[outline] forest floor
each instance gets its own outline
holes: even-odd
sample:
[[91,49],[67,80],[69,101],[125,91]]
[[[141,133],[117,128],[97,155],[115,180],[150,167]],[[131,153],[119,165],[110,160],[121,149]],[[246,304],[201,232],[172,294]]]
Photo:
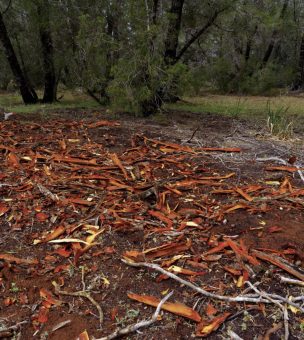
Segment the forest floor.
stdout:
[[[304,178],[304,146],[303,133],[300,128],[289,140],[280,140],[269,134],[264,124],[210,113],[168,112],[162,122],[119,114],[115,116],[90,110],[64,110],[45,114],[15,114],[0,123],[0,228],[1,232],[0,245],[0,338],[29,339],[89,339],[107,336],[116,330],[152,317],[158,302],[173,290],[172,295],[155,323],[128,335],[128,339],[190,339],[197,336],[212,339],[236,339],[236,334],[243,339],[282,339],[288,330],[290,339],[303,339],[304,325],[303,305],[304,299]],[[297,280],[296,284],[281,282],[281,276]]]

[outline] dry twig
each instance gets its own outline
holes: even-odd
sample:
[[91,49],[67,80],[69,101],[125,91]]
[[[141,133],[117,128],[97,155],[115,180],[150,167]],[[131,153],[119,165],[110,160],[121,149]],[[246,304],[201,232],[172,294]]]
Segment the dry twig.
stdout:
[[156,322],[162,306],[168,299],[172,296],[173,292],[171,292],[168,294],[160,301],[154,314],[150,319],[141,321],[135,324],[127,326],[127,327],[121,329],[117,329],[116,331],[109,335],[95,340],[109,340],[120,337],[121,336],[132,333],[143,327],[147,327]]
[[[304,308],[285,298],[275,295],[268,295],[267,298],[261,296],[260,293],[257,293],[257,296],[252,297],[247,295],[241,295],[234,297],[220,295],[209,292],[195,285],[190,282],[185,280],[155,264],[151,263],[143,262],[133,262],[129,259],[122,259],[122,262],[130,266],[137,267],[146,267],[157,271],[196,291],[197,292],[207,297],[229,302],[243,302],[262,303],[260,302],[269,303],[274,303],[278,304],[282,301],[295,307],[302,311],[304,314]],[[254,287],[255,289],[254,285],[250,284]],[[272,301],[269,300],[272,299]]]
[[290,284],[298,285],[304,287],[304,281],[298,280],[293,279],[281,276],[279,276],[281,281],[282,282]]
[[289,322],[288,312],[287,308],[284,306],[279,302],[273,299],[270,295],[263,291],[258,290],[256,287],[249,282],[245,282],[249,285],[252,290],[253,290],[262,297],[267,299],[271,302],[275,304],[280,307],[281,311],[282,310],[284,322],[285,334],[284,339],[287,340],[288,340],[289,336],[289,327],[288,320]]
[[56,294],[67,295],[69,296],[84,297],[86,298],[97,308],[99,315],[100,328],[102,324],[104,316],[103,317],[103,312],[100,306],[92,297],[89,292],[85,291],[69,292],[65,292],[67,291],[60,290],[59,285],[55,282],[53,282],[53,286],[54,284]]

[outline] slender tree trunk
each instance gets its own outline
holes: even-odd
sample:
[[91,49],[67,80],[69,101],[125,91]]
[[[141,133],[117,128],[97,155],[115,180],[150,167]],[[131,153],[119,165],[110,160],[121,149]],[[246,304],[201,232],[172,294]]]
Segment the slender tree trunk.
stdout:
[[[98,84],[98,89],[87,89],[87,93],[97,102],[101,105],[105,105],[109,104],[110,100],[107,91],[108,86],[113,77],[111,73],[112,68],[115,62],[119,57],[119,52],[112,47],[114,46],[110,46],[107,50],[106,57],[105,71],[103,76],[104,80]],[[106,23],[105,32],[112,44],[118,44],[119,40],[118,24],[119,20],[120,10],[119,11],[121,5],[119,1],[115,5],[119,7],[113,7],[111,3],[108,3],[105,15]]]
[[38,97],[34,89],[30,85],[27,81],[25,76],[21,68],[14,49],[11,42],[1,13],[0,14],[0,40],[3,46],[5,54],[16,82],[20,90],[21,95],[23,100],[25,104],[30,104],[37,103]]
[[152,15],[152,22],[155,26],[157,24],[157,20],[159,8],[159,2],[161,1],[157,0],[153,0]]
[[180,32],[184,0],[172,0],[170,9],[169,14],[169,21],[167,35],[165,42],[165,46],[164,59],[166,65],[173,65],[176,61],[177,55],[178,41]]
[[297,77],[294,84],[292,89],[295,90],[304,89],[304,34],[302,34],[300,48],[299,60],[298,64],[298,68]]
[[[276,28],[272,33],[270,41],[264,55],[260,69],[264,68],[266,66],[270,59],[274,49],[277,43],[278,31]],[[288,7],[289,0],[285,0],[280,14],[280,19],[283,19],[285,14]]]
[[[176,64],[181,59],[184,54],[214,23],[220,14],[225,11],[228,7],[224,7],[215,11],[206,23],[194,34],[190,38],[178,52],[179,40],[179,36],[181,28],[184,0],[171,0],[171,6],[169,12],[169,19],[167,35],[165,40],[164,59],[164,65],[168,68]],[[180,99],[180,98],[165,87],[161,87],[152,94],[150,99],[144,101],[141,106],[144,116],[148,116],[154,114],[161,106],[164,101],[171,102],[175,102]],[[173,79],[171,87],[175,85],[178,81],[177,79]],[[158,6],[158,1],[153,2]]]
[[44,73],[44,88],[43,103],[51,103],[56,101],[57,89],[57,85],[55,68],[54,63],[54,50],[52,38],[50,29],[49,10],[49,5],[48,0],[44,0],[38,4],[37,11],[39,18],[39,31],[40,39],[42,50],[43,63]]

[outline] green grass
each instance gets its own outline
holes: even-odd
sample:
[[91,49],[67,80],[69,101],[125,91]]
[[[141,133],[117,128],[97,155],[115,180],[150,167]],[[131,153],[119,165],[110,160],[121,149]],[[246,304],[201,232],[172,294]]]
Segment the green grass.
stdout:
[[[181,102],[174,104],[166,104],[165,108],[171,110],[186,111],[200,113],[206,113],[206,112],[234,117],[238,117],[248,119],[257,119],[266,121],[269,116],[269,112],[284,112],[285,115],[296,123],[299,118],[302,122],[304,118],[304,96],[278,96],[274,97],[256,96],[217,95],[211,94],[207,94],[201,97],[185,98],[185,102]],[[59,97],[63,94],[63,98],[58,103],[49,104],[24,105],[20,96],[18,93],[0,93],[0,107],[4,108],[6,112],[24,113],[43,112],[41,113],[65,109],[98,109],[100,106],[91,98],[85,94],[77,91],[69,91],[65,90],[57,92]],[[43,93],[39,93],[40,98]]]
[[25,113],[52,111],[62,109],[93,109],[99,107],[98,103],[91,98],[84,94],[70,91],[64,91],[64,93],[59,92],[58,94],[59,98],[63,93],[63,98],[58,102],[51,104],[44,104],[40,103],[32,105],[24,105],[21,98],[19,94],[11,93],[4,93],[0,94],[0,107],[4,108],[6,112]]
[[185,98],[186,102],[182,102],[174,104],[165,105],[167,109],[189,111],[199,113],[206,113],[206,112],[244,118],[264,118],[267,116],[269,104],[273,110],[286,110],[286,114],[290,116],[300,116],[304,117],[304,97],[298,96],[280,96],[274,97],[252,96],[219,95],[207,95],[202,97]]

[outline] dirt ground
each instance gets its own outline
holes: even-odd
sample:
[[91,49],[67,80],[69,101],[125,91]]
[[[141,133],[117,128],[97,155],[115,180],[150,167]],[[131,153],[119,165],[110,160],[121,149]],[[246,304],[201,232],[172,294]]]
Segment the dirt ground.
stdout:
[[[254,123],[211,114],[199,115],[186,112],[169,113],[161,123],[120,114],[114,117],[104,112],[63,111],[47,115],[15,115],[0,123],[0,287],[0,338],[23,339],[89,339],[104,337],[118,329],[151,318],[156,308],[146,304],[153,298],[145,298],[145,304],[137,301],[144,296],[153,296],[156,303],[172,290],[169,302],[173,303],[171,312],[162,310],[158,322],[127,335],[127,339],[190,339],[198,336],[213,339],[231,339],[233,332],[243,339],[283,339],[287,322],[290,340],[304,338],[303,294],[304,262],[304,181],[300,177],[297,166],[304,171],[304,141],[300,131],[292,140],[281,141],[269,135],[262,123]],[[238,297],[254,293],[245,281],[256,285],[262,295],[251,295],[254,299],[265,298],[262,302],[231,302],[207,297],[154,269],[143,267],[132,267],[129,261],[153,263],[204,290],[221,296]],[[286,303],[267,303],[273,294],[290,300],[302,307],[302,311]],[[282,276],[302,281],[302,285],[279,282]],[[283,310],[288,313],[289,319],[284,325]]]

